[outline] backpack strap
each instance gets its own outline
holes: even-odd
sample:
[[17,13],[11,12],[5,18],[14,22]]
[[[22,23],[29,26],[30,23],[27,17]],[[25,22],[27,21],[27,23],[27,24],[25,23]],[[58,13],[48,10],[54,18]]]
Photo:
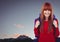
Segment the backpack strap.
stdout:
[[36,19],[39,20],[40,24],[37,28],[38,30],[38,37],[40,35],[40,31],[39,28],[40,30],[41,21],[40,17]]
[[[53,24],[52,22],[52,26],[55,28],[53,28],[54,32],[54,36],[55,36],[56,30],[56,28]],[[53,18],[53,20],[57,20],[57,18]]]

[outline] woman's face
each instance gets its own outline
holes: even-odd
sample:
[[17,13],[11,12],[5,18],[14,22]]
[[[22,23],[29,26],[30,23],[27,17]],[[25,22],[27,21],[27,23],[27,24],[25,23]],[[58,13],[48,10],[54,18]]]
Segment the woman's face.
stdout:
[[44,10],[44,16],[48,18],[50,16],[51,12],[50,10]]

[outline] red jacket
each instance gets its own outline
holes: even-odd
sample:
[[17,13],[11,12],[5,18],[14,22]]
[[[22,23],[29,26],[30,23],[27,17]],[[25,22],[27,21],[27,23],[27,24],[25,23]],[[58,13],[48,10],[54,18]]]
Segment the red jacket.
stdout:
[[[44,32],[40,32],[40,34],[38,33],[38,29],[34,27],[34,31],[35,37],[39,37],[38,40],[38,42],[55,42],[55,37],[58,37],[59,33],[58,27],[54,29],[56,29],[55,36],[54,34],[54,30],[52,29],[48,34],[47,30],[48,32],[48,21],[44,21],[44,25],[43,29],[44,27]],[[58,20],[56,20],[57,22],[58,25]],[[37,19],[35,22],[36,24]],[[54,28],[53,26],[52,28]]]

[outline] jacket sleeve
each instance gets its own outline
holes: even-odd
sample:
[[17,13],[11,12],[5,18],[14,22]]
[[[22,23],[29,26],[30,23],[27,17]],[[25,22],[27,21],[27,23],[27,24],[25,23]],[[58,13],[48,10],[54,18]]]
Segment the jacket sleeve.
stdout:
[[38,28],[35,27],[36,21],[38,20],[35,20],[34,23],[34,31],[35,37],[38,37]]
[[56,27],[56,31],[55,35],[56,39],[59,35],[59,27],[58,20],[56,18],[57,24],[58,27]]

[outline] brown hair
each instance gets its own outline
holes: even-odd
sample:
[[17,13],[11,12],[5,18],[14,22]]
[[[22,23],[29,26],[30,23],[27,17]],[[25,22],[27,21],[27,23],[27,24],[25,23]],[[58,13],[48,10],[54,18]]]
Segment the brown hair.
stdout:
[[51,12],[50,16],[48,18],[49,27],[48,25],[48,31],[50,31],[52,27],[53,15],[53,11],[52,7],[50,3],[47,2],[43,4],[41,11],[41,16],[40,14],[41,22],[40,31],[43,31],[43,24],[45,19],[44,12],[43,14],[44,10],[50,10]]

